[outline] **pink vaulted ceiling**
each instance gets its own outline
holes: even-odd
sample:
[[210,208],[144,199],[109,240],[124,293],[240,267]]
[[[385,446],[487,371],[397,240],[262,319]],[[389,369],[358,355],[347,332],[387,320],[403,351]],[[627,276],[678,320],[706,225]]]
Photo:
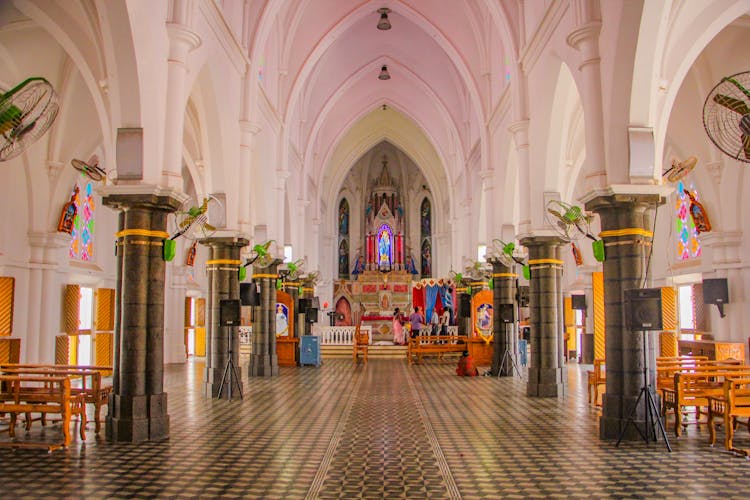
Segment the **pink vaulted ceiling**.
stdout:
[[[489,8],[486,0],[291,0],[284,3],[276,16],[279,68],[285,76],[278,81],[277,105],[290,139],[303,156],[316,152],[319,159],[335,146],[335,142],[356,120],[384,103],[397,108],[417,124],[444,155],[448,149],[459,148],[466,154],[481,137],[483,126],[493,105],[488,76],[502,70],[502,62],[507,58],[504,47],[491,46],[489,33],[504,28],[496,20],[513,2]],[[379,7],[390,7],[391,30],[383,31],[376,29]],[[388,65],[392,80],[380,81],[377,77],[382,64]]]

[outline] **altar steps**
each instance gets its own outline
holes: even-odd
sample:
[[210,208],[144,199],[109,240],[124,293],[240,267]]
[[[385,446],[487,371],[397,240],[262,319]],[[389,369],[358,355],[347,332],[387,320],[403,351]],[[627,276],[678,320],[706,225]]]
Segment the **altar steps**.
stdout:
[[[385,345],[370,345],[368,351],[368,359],[379,358],[399,358],[406,359],[407,346]],[[321,349],[321,356],[324,358],[339,358],[352,357],[353,347],[350,345],[323,345]]]

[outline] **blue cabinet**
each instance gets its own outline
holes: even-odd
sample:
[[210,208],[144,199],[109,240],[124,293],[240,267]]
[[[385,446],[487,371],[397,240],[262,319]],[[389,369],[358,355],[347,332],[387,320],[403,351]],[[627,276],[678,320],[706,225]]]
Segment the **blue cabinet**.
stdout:
[[311,365],[320,366],[321,362],[320,345],[320,339],[316,336],[307,335],[301,336],[300,347],[300,365]]

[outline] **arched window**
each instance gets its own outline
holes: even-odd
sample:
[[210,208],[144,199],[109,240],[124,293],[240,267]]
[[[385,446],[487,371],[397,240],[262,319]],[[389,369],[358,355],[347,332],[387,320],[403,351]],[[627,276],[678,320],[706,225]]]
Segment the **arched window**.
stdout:
[[420,207],[420,215],[421,267],[421,275],[423,278],[428,277],[432,277],[432,250],[431,229],[432,225],[431,214],[431,202],[425,197]]
[[391,228],[386,224],[382,224],[378,230],[377,237],[377,244],[378,266],[380,269],[391,270],[393,251],[393,236]]
[[[684,191],[684,186],[681,180],[678,185],[675,206],[676,213],[675,220],[675,232],[677,239],[676,251],[679,260],[686,260],[701,257],[702,249],[696,226],[690,213],[690,199]],[[698,192],[692,183],[689,189],[694,195],[696,199],[699,199]]]
[[339,204],[338,219],[338,237],[339,247],[338,274],[340,279],[349,279],[349,226],[350,214],[348,201],[344,197]]
[[74,203],[76,207],[76,212],[72,232],[72,240],[69,249],[69,257],[84,261],[92,261],[94,257],[94,241],[95,203],[92,182],[81,178],[77,183],[78,189],[78,193],[75,197]]

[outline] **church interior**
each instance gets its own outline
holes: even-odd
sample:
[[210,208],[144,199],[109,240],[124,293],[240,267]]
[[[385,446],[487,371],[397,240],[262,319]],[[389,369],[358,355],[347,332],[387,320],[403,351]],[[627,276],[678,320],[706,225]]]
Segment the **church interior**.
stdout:
[[0,489],[4,498],[481,498],[581,496],[608,498],[745,497],[750,433],[750,245],[741,220],[750,207],[750,72],[750,0],[7,0],[0,2],[0,176],[0,361]]

